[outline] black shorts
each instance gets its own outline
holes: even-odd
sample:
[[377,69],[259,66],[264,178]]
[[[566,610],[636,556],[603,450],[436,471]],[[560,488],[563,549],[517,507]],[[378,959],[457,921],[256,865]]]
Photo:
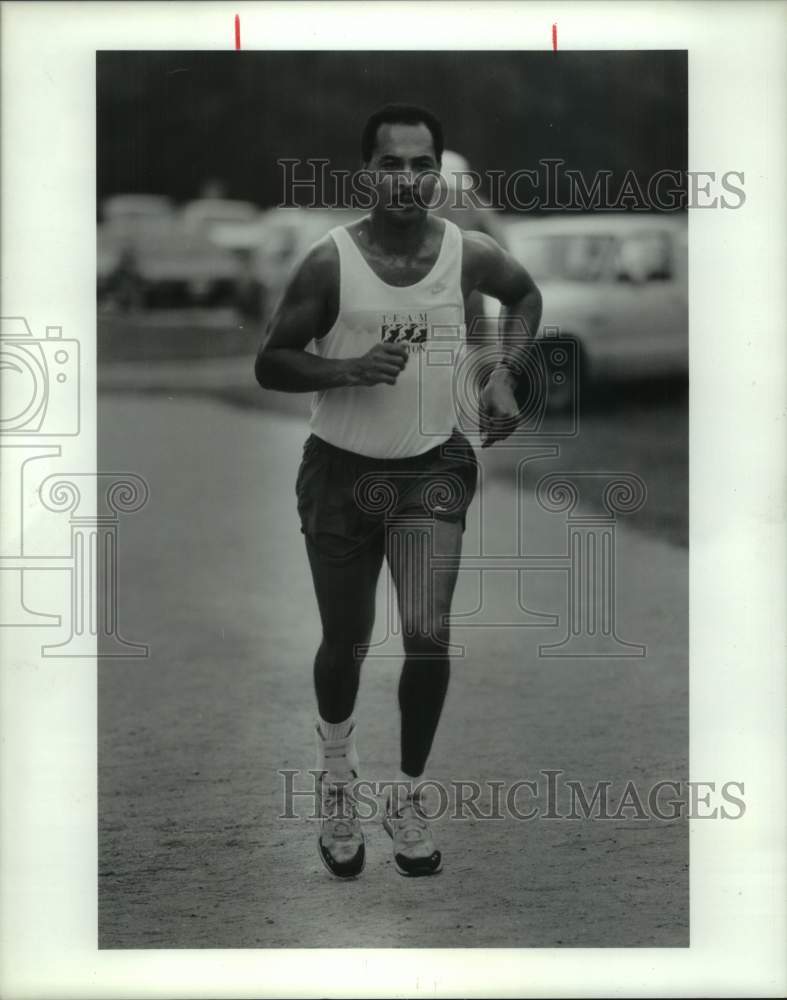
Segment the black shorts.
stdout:
[[351,559],[370,545],[383,544],[386,525],[404,520],[442,519],[461,522],[464,530],[466,513],[475,493],[478,474],[478,463],[473,447],[464,435],[456,430],[447,441],[420,455],[401,459],[371,458],[333,446],[312,433],[306,441],[296,484],[296,493],[302,532],[323,557],[342,561]]

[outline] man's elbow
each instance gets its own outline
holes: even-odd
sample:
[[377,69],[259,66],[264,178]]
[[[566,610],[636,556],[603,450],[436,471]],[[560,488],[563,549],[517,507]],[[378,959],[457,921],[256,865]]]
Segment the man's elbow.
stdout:
[[[536,327],[540,324],[543,311],[543,297],[541,291],[535,283],[531,281],[531,285],[525,296],[525,300],[528,305],[527,311]],[[536,332],[532,331],[533,335]]]
[[265,348],[261,348],[256,356],[254,371],[256,380],[261,387],[267,389],[275,389],[277,381],[275,351]]
[[543,300],[541,292],[537,285],[530,278],[525,285],[520,284],[515,291],[510,297],[506,298],[501,297],[500,302],[506,308],[512,310],[520,309],[524,311],[530,312],[534,310],[540,314],[543,306]]

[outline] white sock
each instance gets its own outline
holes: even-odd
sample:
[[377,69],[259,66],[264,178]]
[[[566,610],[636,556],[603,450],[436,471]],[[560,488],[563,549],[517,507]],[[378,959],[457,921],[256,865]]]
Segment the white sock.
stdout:
[[355,739],[355,730],[354,721],[351,717],[343,723],[332,724],[320,719],[316,727],[317,758],[316,769],[325,773],[330,784],[349,782],[359,773],[359,762]]
[[398,812],[405,803],[408,796],[412,795],[413,789],[421,779],[412,777],[399,769],[394,778],[395,785],[391,788],[390,795],[391,803],[395,812]]
[[350,734],[354,725],[354,719],[351,715],[346,721],[338,723],[329,723],[320,718],[318,723],[320,732],[323,738],[330,741],[341,740],[346,739]]

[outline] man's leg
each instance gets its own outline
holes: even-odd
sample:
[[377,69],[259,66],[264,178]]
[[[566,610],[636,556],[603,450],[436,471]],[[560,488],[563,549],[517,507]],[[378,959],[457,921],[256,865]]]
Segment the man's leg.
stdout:
[[359,684],[360,671],[374,623],[376,589],[383,558],[383,548],[374,541],[352,560],[342,564],[323,557],[313,543],[307,539],[306,545],[322,624],[323,637],[314,661],[314,682],[320,718],[329,724],[341,724],[352,715]]
[[[413,522],[390,526],[387,536],[387,556],[397,594],[405,655],[399,686],[399,702],[401,717],[401,769],[405,778],[417,779],[423,774],[440,718],[448,686],[450,671],[448,648],[450,633],[447,621],[460,562],[463,528],[461,522],[435,519],[426,523]],[[394,855],[401,874],[416,875],[431,874],[441,868],[440,852],[435,849],[429,828],[415,803],[406,794],[394,797],[390,812],[401,817],[388,826],[394,841]]]
[[414,778],[420,777],[423,773],[440,717],[448,685],[450,669],[448,653],[449,631],[447,620],[455,587],[461,553],[463,528],[460,522],[435,519],[427,526],[415,524],[392,527],[388,536],[388,558],[396,590],[402,630],[405,659],[399,686],[399,700],[401,715],[401,765],[404,772]]
[[318,845],[321,858],[330,872],[339,877],[350,877],[360,874],[365,864],[365,848],[362,830],[355,811],[352,789],[359,768],[352,714],[359,685],[359,674],[374,622],[376,585],[383,558],[383,546],[374,539],[353,559],[339,563],[321,553],[319,547],[307,538],[307,548],[324,634],[314,662],[314,680],[319,712],[317,731],[317,769],[320,773],[321,821]]

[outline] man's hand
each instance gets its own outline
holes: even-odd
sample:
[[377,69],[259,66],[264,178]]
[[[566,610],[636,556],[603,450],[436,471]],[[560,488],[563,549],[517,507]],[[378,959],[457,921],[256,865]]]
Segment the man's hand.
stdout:
[[373,386],[381,383],[391,385],[396,384],[397,377],[406,365],[409,355],[407,348],[402,344],[380,342],[374,345],[365,355],[348,361],[346,371],[347,385]]
[[497,441],[504,440],[517,428],[519,409],[514,393],[516,383],[513,374],[507,368],[495,368],[480,394],[482,449]]

